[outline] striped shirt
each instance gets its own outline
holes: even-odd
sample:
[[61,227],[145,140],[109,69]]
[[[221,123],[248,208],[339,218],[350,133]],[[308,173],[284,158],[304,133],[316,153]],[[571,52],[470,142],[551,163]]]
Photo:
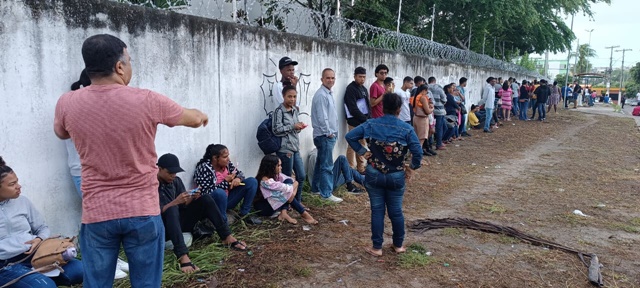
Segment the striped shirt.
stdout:
[[182,115],[182,107],[167,97],[149,90],[134,88],[117,84],[94,85],[62,95],[56,106],[54,126],[58,129],[67,131],[76,145],[81,160],[83,201],[82,223],[86,224],[118,219],[143,216],[160,215],[157,173],[155,143],[157,124],[164,124],[171,127],[177,125]]

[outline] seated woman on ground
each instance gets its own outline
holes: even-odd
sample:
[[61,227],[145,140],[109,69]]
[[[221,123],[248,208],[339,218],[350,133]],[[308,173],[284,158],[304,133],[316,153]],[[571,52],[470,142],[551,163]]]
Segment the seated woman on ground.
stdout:
[[251,209],[252,204],[258,188],[258,184],[256,179],[251,177],[245,178],[244,174],[230,161],[228,148],[220,144],[210,144],[207,148],[203,157],[196,166],[196,170],[194,174],[194,181],[201,189],[201,193],[211,195],[223,216],[225,221],[228,221],[226,210],[235,208],[242,200],[240,210],[240,217],[246,217],[245,221],[250,224],[261,224],[262,222],[259,218],[249,214]]
[[291,205],[301,216],[304,221],[309,224],[316,224],[318,223],[300,203],[297,199],[296,196],[300,183],[287,176],[281,172],[282,168],[282,163],[278,156],[272,155],[265,155],[262,160],[256,178],[260,180],[260,189],[261,193],[256,197],[255,208],[262,216],[269,216],[274,214],[274,212],[279,211],[278,219],[281,221],[287,221],[293,224],[297,224],[297,220],[291,218],[287,211]]
[[[21,196],[21,186],[15,173],[0,157],[0,205],[6,220],[0,222],[0,278],[0,285],[4,285],[32,271],[31,257],[25,258],[34,252],[34,248],[42,241],[50,236],[50,231],[41,215],[25,196]],[[64,271],[57,276],[50,278],[40,273],[35,273],[24,276],[10,287],[51,287],[76,285],[83,282],[83,267],[82,262],[76,259],[72,259],[63,266]]]
[[472,104],[469,114],[469,123],[472,129],[480,129],[483,127],[482,125],[484,121],[481,122],[476,114],[480,109],[478,105]]

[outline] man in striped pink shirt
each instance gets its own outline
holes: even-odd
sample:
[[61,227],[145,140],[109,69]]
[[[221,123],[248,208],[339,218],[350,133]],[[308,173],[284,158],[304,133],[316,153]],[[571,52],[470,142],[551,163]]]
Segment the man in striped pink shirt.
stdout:
[[82,170],[83,211],[80,238],[84,268],[84,287],[112,287],[114,270],[120,246],[124,247],[129,263],[131,283],[133,287],[160,287],[161,283],[164,248],[164,227],[160,216],[155,144],[156,125],[199,127],[207,125],[208,115],[194,109],[185,109],[167,97],[152,91],[127,86],[132,78],[131,60],[125,43],[110,34],[93,35],[84,41],[82,48],[82,54],[92,85],[63,95],[58,101],[55,112],[54,131],[60,139],[73,139],[81,160]]

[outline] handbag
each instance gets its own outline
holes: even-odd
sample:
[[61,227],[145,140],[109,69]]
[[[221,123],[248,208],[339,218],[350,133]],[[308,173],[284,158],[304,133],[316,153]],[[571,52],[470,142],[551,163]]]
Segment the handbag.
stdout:
[[[6,265],[9,266],[21,263],[25,261],[32,256],[31,264],[34,269],[33,270],[18,277],[0,287],[1,288],[9,287],[28,275],[36,273],[46,273],[58,269],[62,273],[65,271],[61,267],[65,265],[72,259],[75,258],[75,244],[73,243],[75,237],[68,238],[58,237],[52,237],[43,240],[33,249],[35,251],[16,262]],[[69,254],[68,250],[74,251]]]
[[460,106],[459,104],[460,110],[461,115],[466,115],[468,113],[466,108],[465,105],[461,104]]

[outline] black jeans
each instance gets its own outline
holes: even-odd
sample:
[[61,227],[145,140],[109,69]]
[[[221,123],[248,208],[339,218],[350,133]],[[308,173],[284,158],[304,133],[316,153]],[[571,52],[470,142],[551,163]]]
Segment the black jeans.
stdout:
[[226,239],[231,233],[229,228],[213,199],[210,195],[206,194],[194,200],[188,205],[172,206],[162,213],[162,218],[165,228],[165,239],[171,240],[174,247],[173,251],[176,257],[180,257],[188,252],[182,233],[183,232],[191,232],[198,221],[205,219],[209,219],[216,229],[217,233],[222,240]]

